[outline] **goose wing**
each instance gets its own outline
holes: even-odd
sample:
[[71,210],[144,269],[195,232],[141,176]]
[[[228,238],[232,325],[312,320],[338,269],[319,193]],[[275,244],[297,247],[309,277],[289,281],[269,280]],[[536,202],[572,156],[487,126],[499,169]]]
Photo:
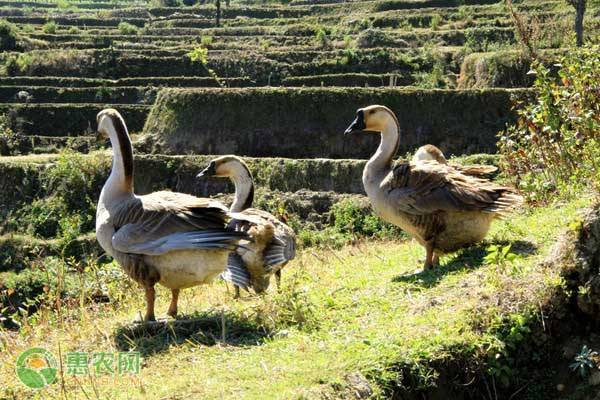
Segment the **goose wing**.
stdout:
[[[231,213],[232,219],[229,226],[237,231],[246,232],[254,243],[248,245],[250,249],[242,248],[238,249],[236,254],[229,257],[226,271],[221,274],[221,278],[245,289],[249,286],[250,279],[246,262],[254,262],[258,261],[255,257],[261,253],[263,258],[259,261],[264,267],[265,272],[270,273],[279,269],[286,263],[295,257],[296,246],[294,230],[266,211],[250,208],[238,213]],[[251,229],[253,227],[258,229]]]
[[498,171],[497,167],[489,165],[479,165],[481,164],[465,165],[467,166],[461,165],[451,164],[452,167],[458,171],[464,174],[478,177],[482,177],[493,174]]
[[273,270],[294,258],[296,250],[295,235],[294,231],[290,227],[268,212],[252,208],[244,210],[243,214],[257,218],[260,218],[274,226],[274,234],[272,239],[266,247],[264,251],[265,264],[268,270]]
[[116,231],[112,238],[113,247],[118,251],[125,253],[152,255],[163,254],[173,250],[196,249],[217,249],[222,248],[235,249],[237,241],[247,235],[226,226],[230,219],[225,207],[220,203],[216,201],[173,192],[156,192],[149,195],[141,196],[123,202],[112,212],[113,221]]
[[501,213],[506,211],[523,200],[512,189],[494,183],[488,180],[474,177],[462,173],[451,166],[445,165],[432,161],[424,161],[417,163],[399,163],[394,167],[385,184],[389,199],[400,211],[415,215],[429,214],[438,212],[459,211],[476,211]]

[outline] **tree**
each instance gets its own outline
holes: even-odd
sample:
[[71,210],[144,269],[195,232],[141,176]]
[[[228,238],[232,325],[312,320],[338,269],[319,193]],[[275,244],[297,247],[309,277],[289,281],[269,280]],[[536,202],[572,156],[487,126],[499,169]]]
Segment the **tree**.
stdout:
[[580,47],[583,45],[583,29],[584,15],[586,10],[586,6],[587,0],[567,0],[567,2],[575,8],[576,13],[575,20],[576,42],[577,46]]
[[216,8],[216,26],[218,27],[220,26],[221,10],[221,4],[220,0],[216,0],[215,2]]

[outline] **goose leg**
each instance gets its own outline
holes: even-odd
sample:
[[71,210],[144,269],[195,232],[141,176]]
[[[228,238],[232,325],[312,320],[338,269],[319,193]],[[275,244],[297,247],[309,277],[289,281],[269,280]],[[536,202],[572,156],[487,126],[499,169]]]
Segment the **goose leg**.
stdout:
[[281,281],[281,269],[280,269],[275,272],[276,285],[278,290],[280,289]]
[[154,286],[150,286],[145,288],[145,292],[146,302],[147,303],[145,319],[146,322],[151,321],[155,321],[154,307],[155,297],[155,290]]
[[434,253],[434,255],[432,259],[432,262],[433,266],[439,266],[440,260],[439,262],[440,257],[438,253]]
[[234,285],[235,290],[234,299],[236,299],[240,298],[240,287],[236,285]]
[[173,289],[171,290],[172,294],[171,303],[170,302],[169,308],[167,312],[167,315],[172,316],[170,317],[176,318],[178,309],[178,298],[180,290],[181,289]]
[[426,252],[426,257],[424,265],[424,270],[428,270],[434,267],[433,259],[434,257],[434,252],[433,243],[431,242],[427,242],[425,246]]

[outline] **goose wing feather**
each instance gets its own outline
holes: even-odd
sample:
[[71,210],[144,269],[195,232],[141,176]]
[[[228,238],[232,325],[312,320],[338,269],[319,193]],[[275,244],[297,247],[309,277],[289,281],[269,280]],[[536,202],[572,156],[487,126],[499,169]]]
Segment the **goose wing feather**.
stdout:
[[423,161],[418,163],[400,163],[395,166],[386,183],[389,197],[398,210],[415,215],[428,214],[438,212],[465,211],[502,212],[519,203],[521,199],[512,189],[499,185],[487,180],[466,175],[452,167],[434,162]]
[[235,285],[247,290],[251,283],[250,280],[250,276],[241,256],[235,253],[231,253],[228,258],[226,270],[222,274],[221,272],[221,277],[225,280],[234,284]]
[[296,249],[295,234],[293,230],[273,215],[265,211],[253,208],[249,208],[239,213],[232,214],[233,218],[232,223],[238,230],[247,231],[248,223],[257,225],[268,224],[272,225],[274,229],[274,234],[272,239],[266,246],[264,250],[264,259],[265,265],[270,270],[286,263],[294,258]]
[[464,165],[459,165],[451,164],[452,167],[458,171],[464,174],[474,176],[484,176],[492,174],[497,172],[498,168],[494,166],[489,165],[485,165],[475,164],[463,166]]
[[268,212],[256,209],[248,209],[243,212],[249,215],[259,217],[273,224],[275,231],[273,239],[265,249],[264,257],[265,259],[265,265],[271,269],[284,264],[293,259],[295,256],[296,245],[295,240],[295,234],[293,230],[274,216]]
[[112,213],[113,221],[116,231],[112,238],[113,247],[117,250],[126,253],[154,255],[161,254],[174,250],[193,249],[207,249],[228,248],[235,249],[234,242],[246,236],[241,232],[237,232],[226,226],[229,219],[227,210],[221,203],[208,199],[177,193],[163,191],[137,197],[123,202],[114,208]]

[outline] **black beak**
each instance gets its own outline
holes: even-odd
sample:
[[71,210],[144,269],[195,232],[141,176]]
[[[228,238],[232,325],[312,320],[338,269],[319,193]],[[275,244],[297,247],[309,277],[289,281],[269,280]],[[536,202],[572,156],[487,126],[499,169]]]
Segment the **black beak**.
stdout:
[[361,131],[367,128],[366,127],[364,120],[364,113],[362,110],[358,110],[356,116],[356,117],[349,127],[345,130],[344,135],[348,135],[356,131]]
[[210,177],[215,175],[216,174],[216,170],[215,163],[213,162],[211,162],[208,167],[201,171],[196,177],[197,178]]

